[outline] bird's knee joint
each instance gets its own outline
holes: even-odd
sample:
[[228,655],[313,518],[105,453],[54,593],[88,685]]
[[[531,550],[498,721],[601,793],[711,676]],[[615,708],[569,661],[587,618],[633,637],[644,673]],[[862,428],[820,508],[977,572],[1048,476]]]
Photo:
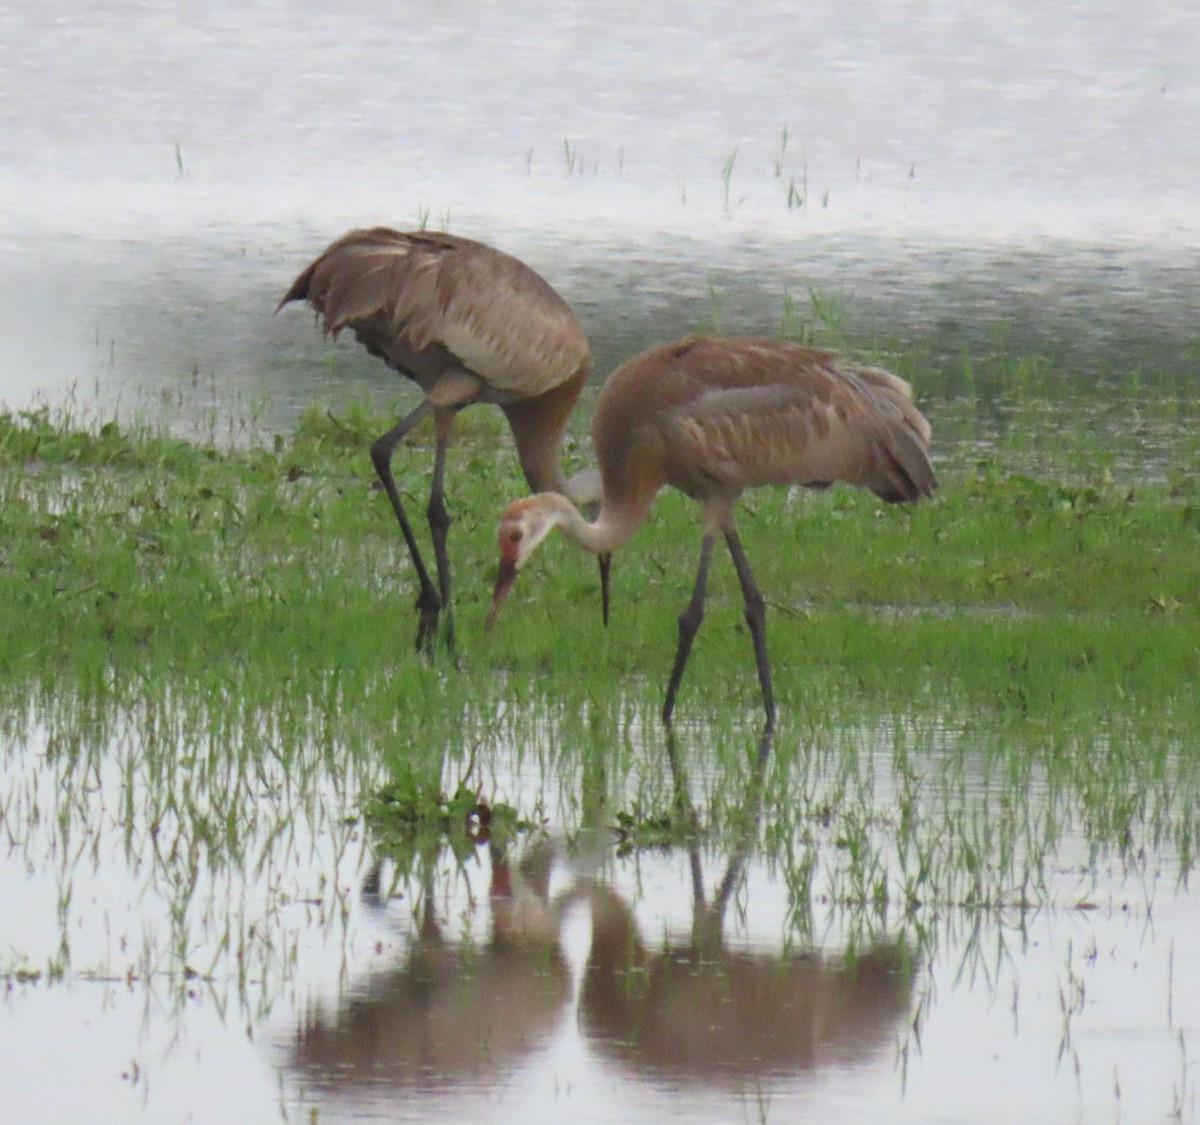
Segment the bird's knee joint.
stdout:
[[426,509],[427,520],[431,528],[444,531],[450,527],[451,518],[443,502],[439,498],[430,500]]
[[760,625],[765,622],[766,610],[765,600],[761,594],[757,591],[745,597],[744,608],[745,620],[752,625]]
[[373,464],[378,474],[382,477],[390,464],[391,448],[380,439],[370,445],[370,456]]
[[694,634],[698,629],[704,617],[704,608],[702,603],[690,603],[680,614],[678,620],[678,625],[680,633],[685,635]]

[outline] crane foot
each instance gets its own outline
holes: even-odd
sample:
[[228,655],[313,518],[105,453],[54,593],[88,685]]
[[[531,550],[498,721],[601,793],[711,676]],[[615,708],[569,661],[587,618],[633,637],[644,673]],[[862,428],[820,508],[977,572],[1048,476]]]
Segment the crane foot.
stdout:
[[415,644],[415,650],[432,656],[434,639],[436,635],[441,611],[441,599],[431,585],[419,594],[415,607],[418,613],[418,627]]

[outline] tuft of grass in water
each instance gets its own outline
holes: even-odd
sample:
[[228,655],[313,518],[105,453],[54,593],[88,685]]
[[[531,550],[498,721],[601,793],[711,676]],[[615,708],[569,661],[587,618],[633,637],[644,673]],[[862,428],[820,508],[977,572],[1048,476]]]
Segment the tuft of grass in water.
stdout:
[[505,801],[489,802],[480,791],[461,780],[449,796],[441,786],[440,768],[432,779],[421,778],[409,760],[397,762],[388,781],[375,790],[364,803],[363,816],[377,857],[391,860],[399,873],[412,874],[419,866],[418,860],[434,859],[444,844],[461,860],[472,853],[478,844],[486,842],[504,850],[519,834],[533,831],[539,826]]
[[722,166],[721,173],[721,177],[724,187],[724,208],[728,212],[730,208],[730,192],[732,176],[737,157],[737,149],[734,149],[726,159]]
[[621,855],[629,852],[651,848],[668,850],[689,845],[696,839],[697,827],[692,817],[676,809],[666,810],[635,808],[630,810],[618,809],[610,826],[618,842],[617,854]]
[[123,426],[113,419],[94,426],[81,425],[70,413],[58,415],[45,405],[26,410],[0,413],[0,465],[30,465],[61,466],[77,464],[135,468],[173,468],[181,461],[196,457],[195,446],[158,434],[149,426],[137,424]]
[[811,314],[808,318],[802,316],[789,289],[785,288],[779,333],[781,337],[811,346],[816,345],[835,347],[843,340],[842,316],[843,312],[841,304],[836,296],[821,292],[815,287],[809,287]]

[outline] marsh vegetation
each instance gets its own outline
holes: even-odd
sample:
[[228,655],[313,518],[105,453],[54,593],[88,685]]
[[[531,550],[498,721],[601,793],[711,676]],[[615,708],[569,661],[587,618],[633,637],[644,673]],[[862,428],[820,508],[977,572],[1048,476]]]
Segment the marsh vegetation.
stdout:
[[[613,12],[588,1],[445,7],[416,22],[383,5],[348,19],[327,4],[159,7],[104,0],[63,17],[49,5],[8,5],[0,83],[0,307],[0,715],[0,1117],[22,1121],[435,1120],[1062,1121],[1196,1119],[1200,904],[1196,892],[1198,422],[1196,69],[1200,24],[1186,5],[881,5],[849,19],[844,2],[742,5],[734,21],[712,6],[666,2]],[[941,489],[931,504],[893,510],[852,492],[759,491],[738,521],[764,591],[780,726],[759,778],[760,706],[733,568],[714,562],[710,605],[676,709],[677,777],[658,715],[677,622],[698,559],[694,506],[669,494],[615,563],[613,625],[602,629],[594,565],[563,543],[545,547],[490,638],[480,631],[495,567],[494,516],[522,487],[503,422],[483,409],[463,415],[450,471],[458,662],[412,654],[413,574],[366,454],[371,439],[415,405],[380,362],[272,310],[295,271],[340,231],[378,222],[469,233],[528,260],[578,311],[600,375],[646,347],[699,329],[812,340],[882,364],[912,381],[933,424]],[[405,502],[424,506],[431,447],[397,453]],[[586,463],[587,401],[578,413],[569,471]]]
[[[1,965],[14,1001],[32,1013],[68,986],[116,989],[163,1009],[150,1049],[175,1096],[197,1100],[161,1037],[170,1026],[221,1044],[220,1026],[300,1027],[287,1100],[330,1107],[427,1081],[469,1104],[487,1075],[523,1073],[563,1034],[573,919],[591,917],[580,1014],[594,1067],[631,1067],[629,1081],[667,1089],[705,1057],[628,1020],[728,997],[761,1009],[770,994],[813,1023],[804,1063],[764,1038],[733,1077],[779,1107],[801,1095],[789,1074],[898,1052],[909,1089],[897,1112],[920,1114],[925,1070],[916,1063],[964,979],[1010,993],[1013,1013],[1044,1008],[1021,991],[1022,948],[1055,919],[1109,918],[1066,947],[1058,1053],[1073,1058],[1096,956],[1122,918],[1173,918],[1165,1037],[1194,1017],[1173,947],[1197,925],[1187,887],[1200,843],[1197,683],[1200,495],[1194,436],[1180,404],[1139,422],[1156,459],[1153,473],[1129,474],[1103,435],[1044,425],[1051,388],[1018,369],[998,405],[1007,425],[978,441],[979,405],[960,387],[924,402],[940,440],[940,493],[928,504],[896,508],[854,491],[761,490],[745,502],[739,523],[765,589],[780,716],[773,752],[756,781],[759,711],[733,568],[714,568],[710,606],[676,716],[681,777],[674,776],[657,711],[697,543],[691,504],[667,493],[613,570],[613,624],[604,629],[591,561],[564,545],[548,546],[496,632],[481,631],[494,564],[494,514],[523,487],[499,420],[474,411],[454,452],[451,545],[459,578],[457,662],[411,652],[412,573],[364,450],[386,421],[364,407],[312,408],[289,435],[247,432],[237,444],[179,442],[158,428],[39,409],[0,417],[5,782],[0,820],[11,860],[5,884],[22,908]],[[1185,1104],[1195,1087],[1159,1055],[1142,1074],[1119,1071],[1124,1090]],[[495,995],[542,997],[501,1048]],[[481,1047],[476,1064],[446,1072],[431,1044],[469,1034]],[[673,920],[661,952],[645,929],[648,886]],[[399,454],[399,487],[419,499],[426,457]],[[604,990],[636,967],[647,988],[613,1008]],[[384,1034],[392,1062],[345,1056]],[[684,994],[687,963],[726,966]],[[140,1057],[125,1084],[146,1086],[153,1060]],[[578,436],[568,452],[578,468],[587,452]],[[516,857],[545,854],[540,871]]]

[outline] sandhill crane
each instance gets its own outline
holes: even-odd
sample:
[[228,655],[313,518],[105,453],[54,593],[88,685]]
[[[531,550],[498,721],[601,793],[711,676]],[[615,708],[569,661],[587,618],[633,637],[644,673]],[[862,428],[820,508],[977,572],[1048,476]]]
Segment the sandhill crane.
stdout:
[[[398,520],[419,580],[417,650],[431,646],[442,607],[446,608],[446,640],[453,647],[447,531],[449,524],[443,489],[445,456],[455,413],[474,402],[495,403],[507,414],[523,473],[532,492],[568,492],[581,502],[587,502],[594,474],[581,473],[568,484],[561,471],[561,445],[568,418],[588,377],[590,347],[571,308],[541,276],[516,258],[481,243],[446,233],[402,232],[380,227],[352,231],[335,241],[297,277],[275,310],[293,300],[306,300],[321,315],[324,334],[335,336],[347,326],[368,351],[417,383],[426,396],[419,406],[373,443],[370,456]],[[437,570],[437,587],[430,581],[392,474],[391,461],[396,446],[418,422],[433,413],[437,445],[427,512]]]
[[765,606],[735,528],[733,506],[745,488],[772,483],[793,483],[822,488],[837,480],[868,488],[888,502],[913,501],[930,494],[937,484],[928,457],[931,427],[913,404],[909,385],[887,371],[846,361],[830,353],[779,340],[693,336],[652,348],[620,366],[609,376],[597,400],[591,430],[604,490],[599,515],[590,524],[564,496],[544,493],[513,502],[501,513],[497,531],[500,561],[486,627],[490,630],[520,568],[556,525],[581,548],[603,556],[624,544],[644,521],[660,488],[671,484],[703,505],[701,554],[692,597],[678,619],[678,644],[662,714],[668,728],[692,642],[702,619],[711,552],[717,531],[725,537],[740,581],[769,733],[774,728],[775,710],[765,639]]

